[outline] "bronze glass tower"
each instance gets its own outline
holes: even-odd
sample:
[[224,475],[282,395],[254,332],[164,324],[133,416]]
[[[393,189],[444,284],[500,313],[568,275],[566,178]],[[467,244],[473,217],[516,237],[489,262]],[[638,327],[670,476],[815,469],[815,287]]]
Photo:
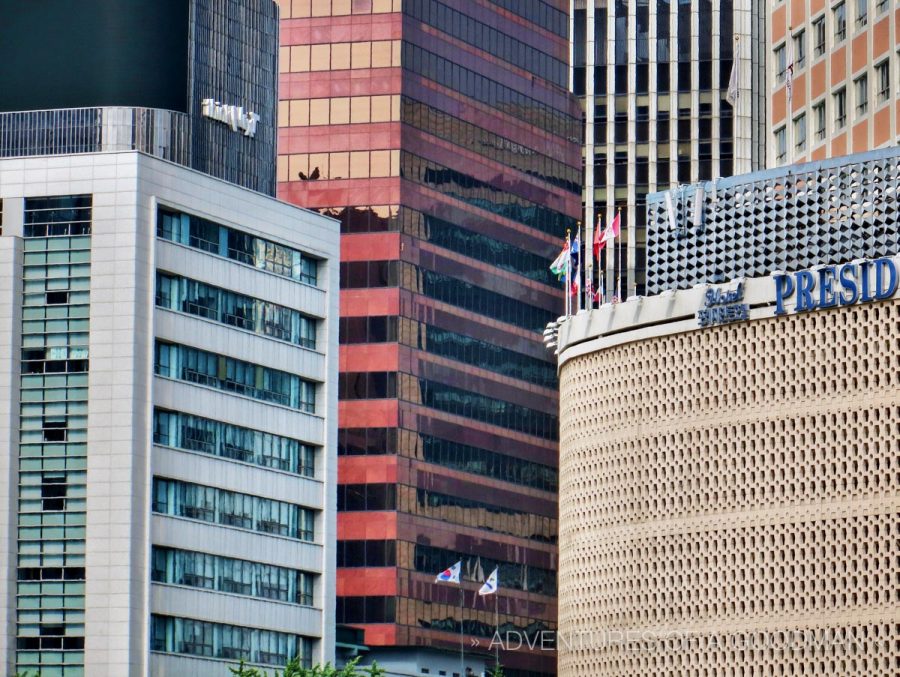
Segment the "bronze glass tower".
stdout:
[[[494,601],[476,599],[481,580],[500,567],[499,629],[531,634],[556,628],[557,397],[554,365],[541,344],[541,330],[563,310],[562,290],[547,268],[569,228],[574,229],[582,207],[578,106],[568,92],[568,3],[471,0],[333,0],[321,2],[282,2],[280,78],[278,197],[337,217],[342,223],[341,368],[339,420],[338,622],[365,628],[365,644],[382,653],[404,647],[459,651],[461,629],[468,649],[477,638],[485,648],[495,630]],[[555,673],[553,651],[522,651],[500,656],[509,676]],[[433,584],[435,573],[463,560],[463,614],[455,586]]]

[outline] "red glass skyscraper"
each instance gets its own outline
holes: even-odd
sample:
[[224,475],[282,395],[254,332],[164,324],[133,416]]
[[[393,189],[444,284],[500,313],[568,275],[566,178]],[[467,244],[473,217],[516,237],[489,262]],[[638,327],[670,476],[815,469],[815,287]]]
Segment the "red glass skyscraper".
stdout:
[[[417,646],[419,655],[459,649],[461,628],[468,650],[474,637],[486,648],[495,629],[494,599],[477,599],[480,582],[499,566],[499,630],[531,635],[556,628],[557,402],[554,362],[541,344],[541,329],[562,312],[564,294],[547,267],[581,213],[580,113],[568,90],[568,2],[499,0],[282,0],[278,197],[338,217],[342,231],[339,439],[338,622],[365,629],[365,644],[375,651]],[[508,676],[554,674],[555,654],[526,648],[500,656]],[[463,613],[455,585],[433,583],[436,572],[463,560]]]

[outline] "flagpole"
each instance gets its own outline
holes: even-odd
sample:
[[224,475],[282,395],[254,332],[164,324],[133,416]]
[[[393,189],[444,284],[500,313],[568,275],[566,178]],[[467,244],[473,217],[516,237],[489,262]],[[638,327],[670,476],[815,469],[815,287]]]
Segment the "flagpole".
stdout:
[[[608,247],[608,255],[611,254],[613,261],[613,279],[617,278],[616,277],[618,265],[618,252],[616,247],[617,241],[614,229],[611,232],[612,237]],[[615,288],[613,288],[612,298],[618,300],[615,292]],[[621,211],[621,207],[618,207],[617,216]],[[616,216],[613,217],[615,220]]]
[[[579,263],[578,270],[572,272],[576,278],[573,282],[573,284],[580,283],[581,269],[582,267],[581,262],[583,258],[583,255],[581,251],[581,246],[579,243],[579,250],[578,254],[579,258]],[[576,313],[581,310],[581,293],[575,295],[573,303],[574,305],[574,309]],[[576,239],[580,244],[581,222],[577,222],[576,229]],[[571,288],[569,292],[571,295]]]
[[581,288],[582,284],[582,272],[584,267],[583,262],[584,261],[583,244],[580,237],[582,229],[582,224],[578,221],[577,228],[578,232],[576,237],[579,241],[578,264],[578,269],[574,272],[576,276],[576,280],[574,281],[579,287],[579,293],[575,295],[576,312],[580,312],[582,308]]
[[571,315],[571,268],[572,264],[571,249],[571,229],[567,229],[566,244],[566,249],[568,253],[568,261],[566,262],[565,291],[565,314],[567,318]]
[[460,597],[460,674],[461,676],[465,674],[464,665],[464,624],[463,617],[464,605],[463,607],[464,599],[464,590],[460,581],[459,585]]
[[[495,600],[495,614],[496,636],[497,640],[499,640],[499,592],[494,592]],[[495,647],[495,669],[500,665],[499,657],[499,646],[501,642],[497,641]]]
[[[587,306],[592,310],[594,309],[594,299],[598,294],[600,290],[600,281],[598,278],[596,290],[594,287],[594,264],[596,263],[598,272],[599,270],[601,275],[603,270],[600,266],[600,251],[594,251],[594,241],[597,237],[597,233],[600,232],[600,215],[598,212],[597,217],[597,222],[594,226],[590,244],[591,250],[591,269],[587,271],[591,278],[591,287],[588,294],[585,298],[589,300],[591,305]],[[598,306],[603,304],[603,299],[601,298]]]
[[786,95],[786,112],[785,135],[786,151],[785,164],[791,164],[793,160],[794,149],[793,146],[793,120],[792,107],[794,59],[793,46],[792,27],[788,25],[785,47],[786,53],[786,68],[785,73]]

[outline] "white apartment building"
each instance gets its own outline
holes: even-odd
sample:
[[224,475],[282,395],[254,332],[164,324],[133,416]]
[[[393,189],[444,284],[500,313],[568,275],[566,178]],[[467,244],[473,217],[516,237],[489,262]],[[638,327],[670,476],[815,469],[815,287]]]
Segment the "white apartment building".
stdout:
[[0,159],[0,570],[0,596],[7,610],[0,620],[0,653],[5,674],[40,672],[41,677],[165,676],[222,677],[240,659],[272,669],[296,654],[309,664],[334,658],[338,269],[339,227],[330,219],[149,155],[130,151]]

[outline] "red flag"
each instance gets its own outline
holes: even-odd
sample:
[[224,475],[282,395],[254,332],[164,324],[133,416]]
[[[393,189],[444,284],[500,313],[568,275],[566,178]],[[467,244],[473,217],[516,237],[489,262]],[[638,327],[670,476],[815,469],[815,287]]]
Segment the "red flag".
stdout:
[[601,219],[599,214],[597,218],[597,223],[594,231],[593,246],[593,252],[595,258],[599,257],[599,252],[602,247],[601,240],[601,231],[600,227],[601,223]]
[[[619,236],[621,223],[620,212],[617,213],[613,220],[612,220],[599,238],[595,234],[594,245],[595,256],[599,257],[599,251],[609,242]],[[599,235],[599,228],[597,232]]]

